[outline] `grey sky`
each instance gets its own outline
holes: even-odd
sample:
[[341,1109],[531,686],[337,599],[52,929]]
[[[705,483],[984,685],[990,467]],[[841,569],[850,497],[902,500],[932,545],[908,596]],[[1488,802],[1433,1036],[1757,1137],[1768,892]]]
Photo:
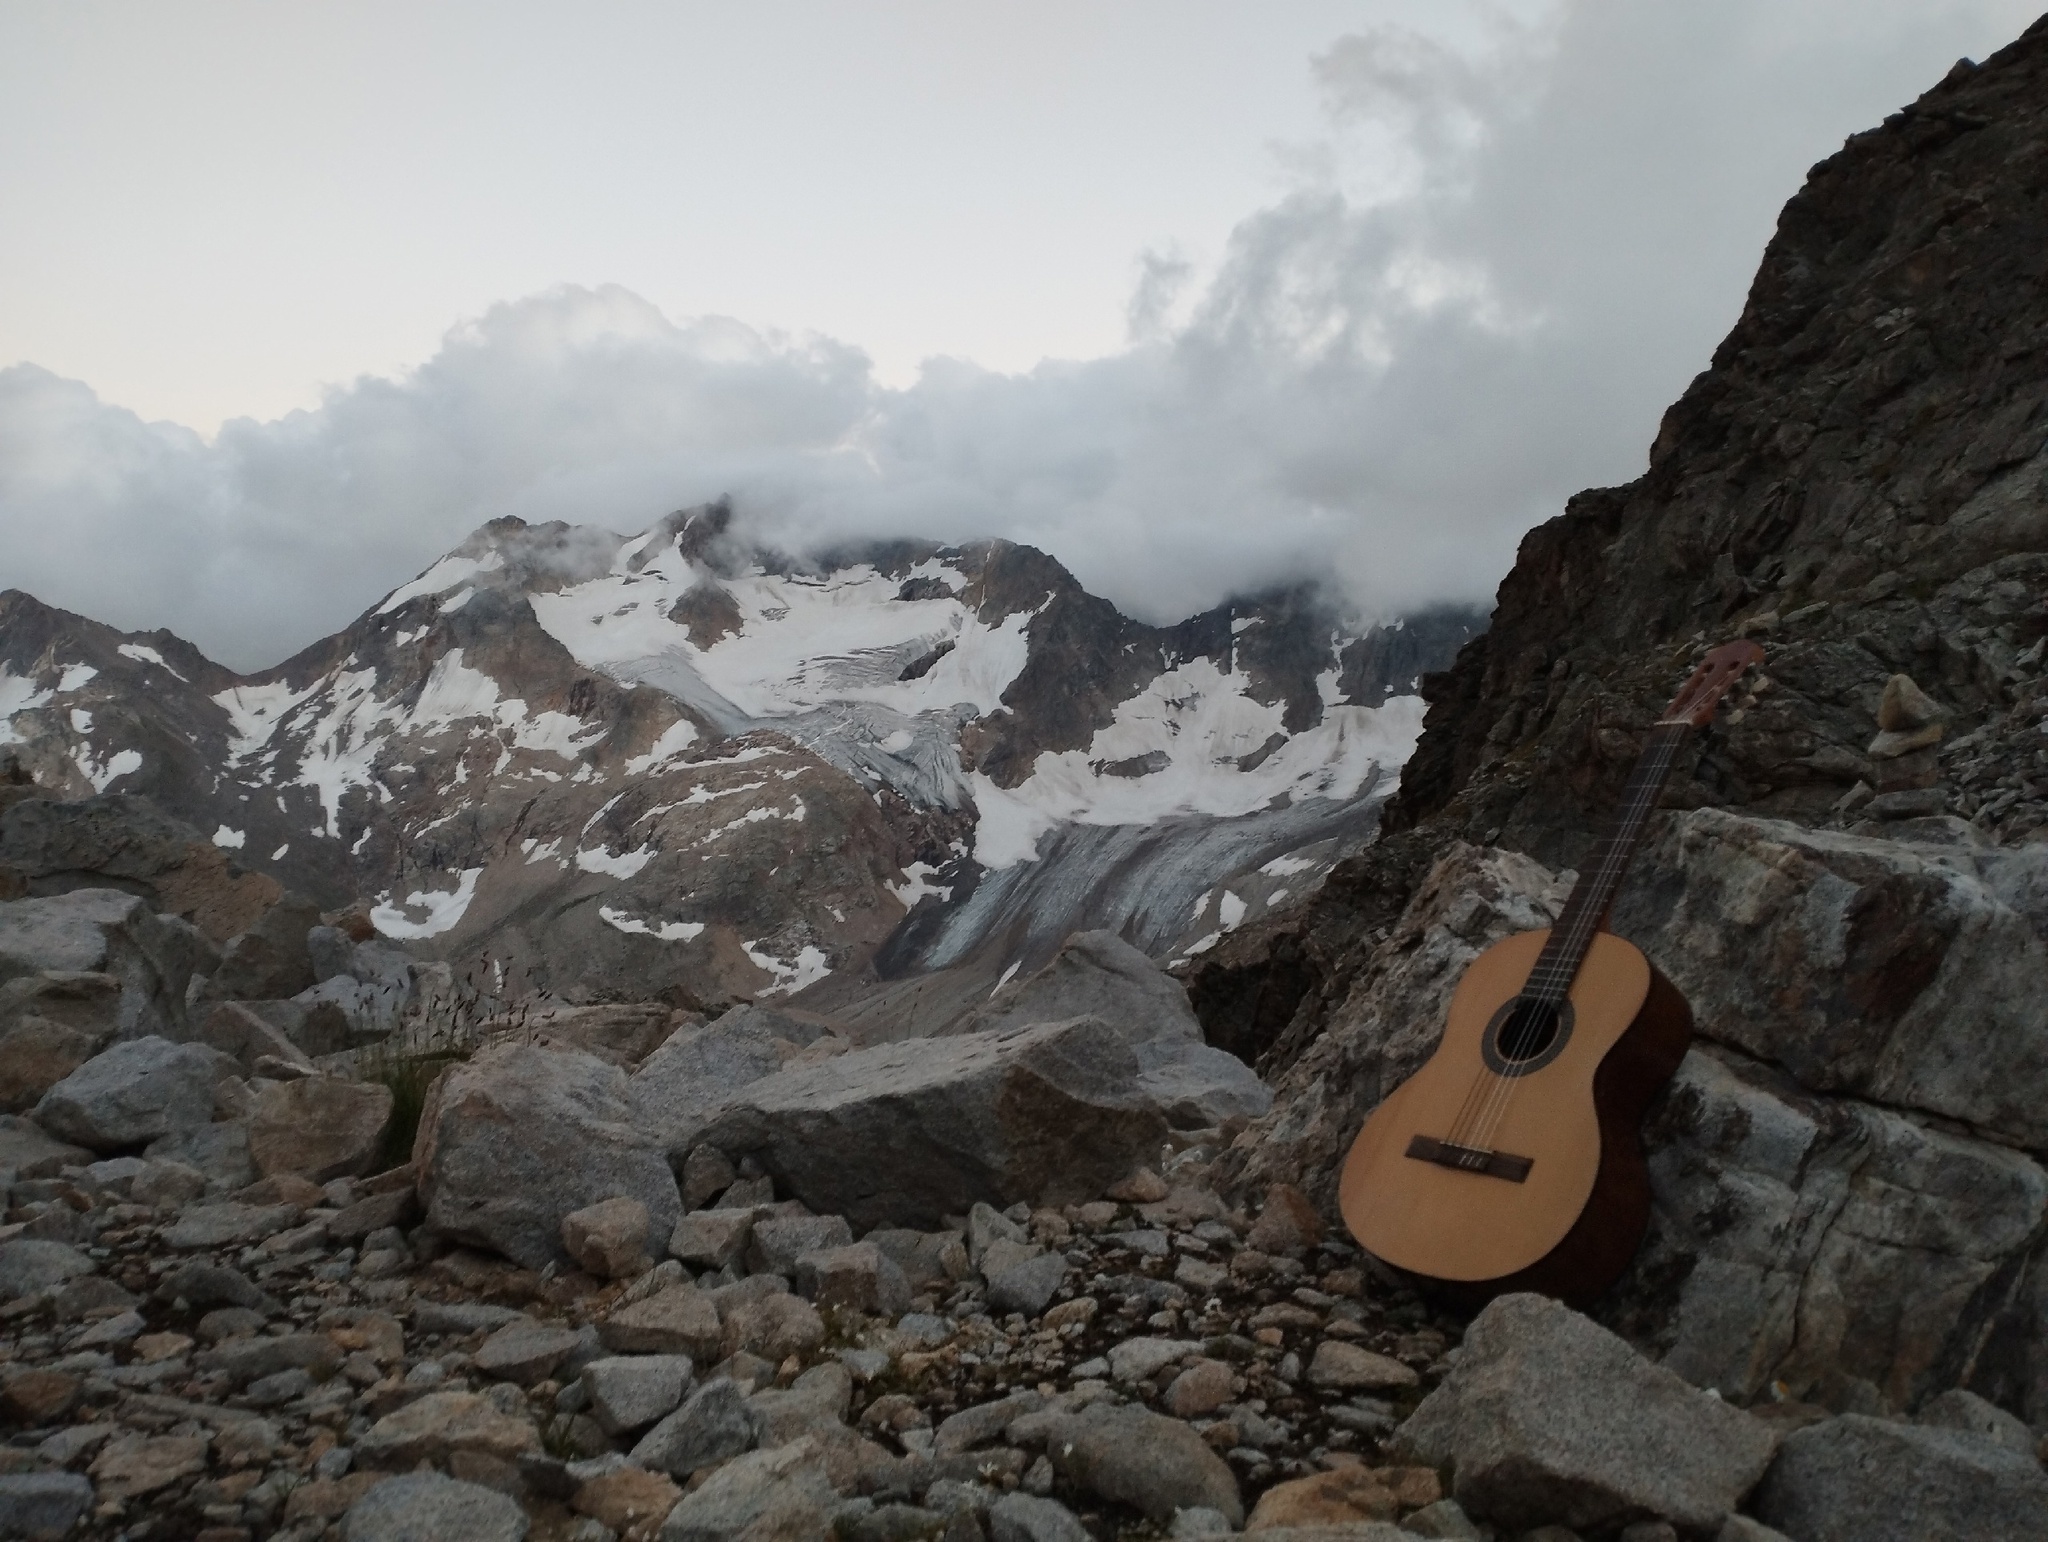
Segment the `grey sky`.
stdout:
[[0,16],[0,341],[0,377],[0,580],[127,627],[169,624],[236,666],[264,664],[340,624],[482,520],[504,512],[638,527],[668,508],[729,490],[762,529],[790,539],[863,533],[1006,534],[1050,547],[1096,589],[1155,619],[1184,613],[1249,582],[1332,573],[1370,610],[1489,594],[1522,531],[1579,486],[1634,475],[1659,416],[1731,323],[1777,211],[1812,161],[2031,21],[2031,6],[1987,0],[1736,0],[1501,7],[1163,4],[339,7],[7,5]]

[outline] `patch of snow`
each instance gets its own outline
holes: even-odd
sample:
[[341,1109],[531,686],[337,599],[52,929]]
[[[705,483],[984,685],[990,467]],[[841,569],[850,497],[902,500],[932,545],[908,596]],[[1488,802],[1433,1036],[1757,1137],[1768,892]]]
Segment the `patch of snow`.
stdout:
[[1286,887],[1274,889],[1266,898],[1266,905],[1269,910],[1278,908],[1287,897],[1290,891]]
[[91,732],[93,721],[93,713],[85,709],[73,708],[69,714],[70,725],[75,733],[86,734]]
[[764,996],[788,994],[801,990],[827,977],[831,972],[828,956],[814,945],[804,945],[794,962],[786,962],[760,950],[758,941],[742,942],[742,948],[748,958],[759,968],[775,976],[775,983],[759,993]]
[[1002,990],[1017,974],[1021,966],[1021,961],[1010,963],[1004,971],[990,992],[991,999]]
[[1227,931],[1235,928],[1241,923],[1247,912],[1247,903],[1234,892],[1226,890],[1218,904],[1218,916],[1222,929]]
[[482,559],[451,555],[443,558],[411,582],[393,591],[378,607],[376,615],[386,614],[421,596],[438,594],[481,573],[496,571],[503,566],[503,554],[493,550]]
[[914,862],[902,870],[905,881],[901,884],[887,884],[891,893],[908,909],[914,908],[920,900],[929,895],[935,895],[942,901],[950,901],[952,894],[952,887],[933,884],[929,880],[938,870],[935,866],[922,862]]
[[289,843],[286,843],[275,850],[271,855],[270,860],[275,861],[281,859],[289,850]]
[[[392,904],[387,892],[370,913],[373,924],[384,936],[400,940],[424,938],[445,933],[460,923],[474,896],[477,880],[485,869],[475,867],[462,870],[454,891],[415,890],[400,904]],[[414,920],[407,911],[426,911],[424,919]]]
[[677,756],[700,737],[694,722],[680,718],[659,735],[644,755],[627,758],[624,767],[625,774],[634,777],[641,776],[653,768]]
[[37,690],[30,679],[12,674],[4,665],[0,665],[0,744],[25,742],[11,724],[12,718],[18,713],[39,708],[50,701],[54,693],[46,690]]
[[187,679],[174,668],[155,650],[146,646],[137,644],[121,644],[116,651],[121,655],[137,661],[154,665],[182,681]]
[[659,922],[651,928],[647,922],[606,906],[601,906],[599,912],[601,919],[619,931],[630,934],[651,935],[664,942],[691,941],[703,933],[706,924],[699,922]]
[[1262,874],[1273,877],[1287,877],[1310,871],[1322,864],[1314,859],[1284,855],[1264,864],[1257,870]]
[[102,763],[92,757],[89,745],[81,744],[75,748],[74,759],[81,772],[98,792],[105,792],[114,781],[141,768],[144,758],[134,749],[121,750]]
[[99,672],[95,667],[87,664],[79,663],[65,666],[60,677],[56,690],[56,694],[65,694],[78,690],[95,678]]
[[211,838],[214,845],[225,849],[238,850],[243,849],[246,843],[246,833],[232,828],[222,823]]
[[1183,956],[1192,957],[1210,950],[1222,940],[1223,932],[1217,931],[1208,934],[1188,946],[1184,951]]
[[476,593],[474,586],[465,586],[453,596],[440,604],[437,613],[443,615],[451,614],[462,609]]
[[271,684],[233,687],[211,698],[228,714],[230,722],[229,766],[238,766],[264,749],[277,725],[301,703],[312,697],[319,688],[317,684],[298,693],[282,681]]
[[[1419,697],[1392,697],[1382,708],[1326,707],[1322,724],[1290,737],[1252,770],[1238,770],[1239,760],[1260,751],[1282,727],[1283,704],[1263,704],[1250,697],[1248,676],[1224,674],[1210,659],[1198,659],[1168,671],[1116,708],[1113,723],[1095,733],[1087,749],[1040,753],[1029,776],[1015,788],[999,789],[978,772],[967,778],[982,821],[977,828],[976,858],[992,870],[1035,858],[1038,838],[1055,824],[1152,824],[1179,816],[1233,817],[1308,797],[1348,801],[1374,785],[1383,769],[1404,764],[1419,737],[1423,706]],[[1099,775],[1095,766],[1155,754],[1167,757],[1162,770],[1136,778]]]
[[655,848],[643,846],[632,851],[615,855],[602,848],[578,849],[575,858],[575,865],[579,871],[608,875],[620,879],[631,878],[644,868],[656,854]]
[[562,840],[558,837],[543,844],[536,838],[529,838],[523,842],[521,848],[524,853],[527,866],[545,860],[558,858]]

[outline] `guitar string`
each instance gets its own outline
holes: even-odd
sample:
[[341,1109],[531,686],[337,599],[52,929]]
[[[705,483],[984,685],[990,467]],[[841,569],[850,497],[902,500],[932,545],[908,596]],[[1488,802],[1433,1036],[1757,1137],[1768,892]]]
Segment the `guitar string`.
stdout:
[[[1553,982],[1544,986],[1545,991],[1557,990],[1559,1014],[1568,996],[1570,980],[1576,976],[1607,907],[1601,897],[1611,901],[1612,890],[1633,853],[1636,840],[1667,774],[1682,730],[1669,734],[1658,734],[1638,764],[1610,833],[1602,843],[1607,847],[1589,885],[1575,887],[1575,895],[1584,894],[1584,903],[1570,919],[1564,948],[1553,968]],[[1522,1077],[1501,1075],[1497,1095],[1490,1098],[1471,1142],[1476,1149],[1486,1149],[1506,1120]],[[1554,977],[1568,968],[1559,986]]]
[[[1561,1016],[1572,983],[1612,898],[1612,889],[1625,870],[1682,739],[1686,724],[1657,724],[1651,742],[1633,774],[1618,817],[1602,844],[1606,847],[1590,884],[1575,886],[1574,898],[1583,892],[1586,901],[1576,914],[1559,918],[1566,926],[1566,942],[1539,986],[1536,975],[1545,971],[1542,956],[1524,984],[1523,994],[1544,997],[1556,993],[1555,1007]],[[1486,1098],[1464,1144],[1483,1151],[1504,1124],[1523,1076],[1496,1075],[1496,1086]],[[1543,949],[1549,956],[1556,936]],[[1608,903],[1594,904],[1604,894]]]

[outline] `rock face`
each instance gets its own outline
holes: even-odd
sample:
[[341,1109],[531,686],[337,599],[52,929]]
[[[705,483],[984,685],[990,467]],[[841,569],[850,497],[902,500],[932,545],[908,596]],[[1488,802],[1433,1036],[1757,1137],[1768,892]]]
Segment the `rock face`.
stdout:
[[216,1083],[232,1068],[231,1060],[204,1045],[174,1043],[152,1036],[116,1044],[52,1086],[36,1106],[35,1120],[59,1138],[103,1152],[137,1148],[177,1130],[207,1125],[213,1116]]
[[24,899],[0,904],[0,979],[9,980],[52,971],[109,975],[122,984],[115,1032],[127,1039],[151,1034],[184,1038],[186,988],[195,968],[211,960],[211,947],[188,923],[154,913],[142,899],[112,889],[84,888],[53,897]]
[[1168,1128],[1164,1113],[1136,1090],[1138,1064],[1120,1034],[1096,1018],[874,1048],[760,1079],[747,1087],[701,1134],[703,1140],[733,1155],[751,1155],[791,1193],[814,1209],[843,1215],[861,1229],[887,1223],[933,1225],[984,1196],[1057,1202],[1095,1192],[1152,1156]]
[[667,1235],[681,1213],[675,1180],[660,1152],[633,1126],[624,1072],[588,1054],[509,1043],[491,1048],[447,1072],[435,1085],[423,1114],[414,1154],[421,1198],[430,1222],[447,1235],[494,1249],[531,1267],[572,1263],[560,1239],[563,1218],[600,1201],[624,1195],[645,1205],[655,1235]]
[[[1614,929],[1643,945],[1691,1000],[1698,1040],[1645,1129],[1654,1200],[1650,1233],[1633,1269],[1595,1313],[1694,1382],[1746,1403],[1777,1382],[1832,1406],[1907,1411],[1959,1382],[2034,1420],[2047,1413],[2039,1229],[2048,1212],[2048,1172],[2030,1152],[2028,1089],[2042,1078],[2042,1046],[2026,1015],[2044,991],[2041,847],[1992,848],[1934,823],[1919,843],[1824,832],[1705,810],[1674,817],[1643,857],[1613,916]],[[1247,1186],[1303,1173],[1327,1189],[1362,1118],[1432,1050],[1450,991],[1471,956],[1508,933],[1549,923],[1564,886],[1523,857],[1457,846],[1419,887],[1408,910],[1359,969],[1325,1036],[1281,1078],[1275,1110],[1231,1154]]]
[[1760,1421],[1691,1387],[1683,1379],[1644,1360],[1622,1340],[1556,1302],[1530,1295],[1508,1295],[1490,1304],[1468,1330],[1461,1362],[1400,1429],[1401,1443],[1428,1465],[1455,1467],[1453,1497],[1470,1513],[1519,1530],[1555,1521],[1579,1531],[1608,1531],[1639,1520],[1667,1519],[1691,1533],[1715,1531],[1765,1473],[1777,1441]]

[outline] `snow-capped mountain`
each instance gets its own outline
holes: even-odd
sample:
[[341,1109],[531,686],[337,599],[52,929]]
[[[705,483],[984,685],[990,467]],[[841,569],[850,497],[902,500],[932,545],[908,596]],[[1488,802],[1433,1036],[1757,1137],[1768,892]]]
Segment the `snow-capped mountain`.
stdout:
[[1159,956],[1197,952],[1244,918],[1305,892],[1364,838],[1420,728],[1419,674],[1446,664],[1477,618],[1447,612],[1357,634],[1297,590],[1230,605],[1166,629],[1130,621],[1036,550],[998,542],[956,549],[903,541],[797,559],[749,547],[718,505],[678,514],[631,538],[587,527],[494,521],[337,635],[262,674],[238,678],[167,633],[128,636],[11,593],[0,597],[0,733],[44,784],[68,793],[143,792],[255,866],[333,906],[363,895],[386,935],[577,997],[662,994],[705,1003],[974,962],[986,973],[1032,966],[1077,925],[1111,925]]

